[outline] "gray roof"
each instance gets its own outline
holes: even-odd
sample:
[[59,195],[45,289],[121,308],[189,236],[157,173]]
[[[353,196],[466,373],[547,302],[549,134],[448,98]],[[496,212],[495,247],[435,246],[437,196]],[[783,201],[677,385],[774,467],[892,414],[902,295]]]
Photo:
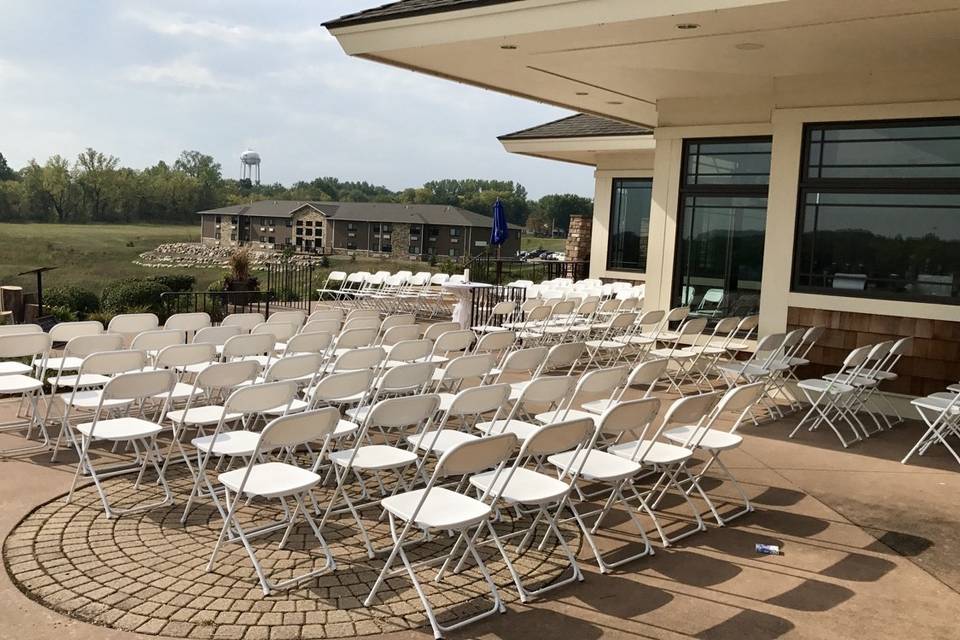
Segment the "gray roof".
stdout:
[[346,26],[399,19],[444,12],[467,9],[518,1],[520,0],[400,0],[373,8],[349,14],[327,22],[322,25],[329,29]]
[[[492,227],[492,217],[452,206],[435,204],[374,203],[275,200],[262,200],[253,203],[230,206],[197,212],[201,214],[228,215],[286,218],[308,206],[335,220],[460,226],[481,227]],[[509,224],[511,229],[522,229],[519,225]]]
[[652,135],[653,130],[643,127],[589,114],[577,114],[568,117],[500,136],[498,140],[542,139],[586,137]]

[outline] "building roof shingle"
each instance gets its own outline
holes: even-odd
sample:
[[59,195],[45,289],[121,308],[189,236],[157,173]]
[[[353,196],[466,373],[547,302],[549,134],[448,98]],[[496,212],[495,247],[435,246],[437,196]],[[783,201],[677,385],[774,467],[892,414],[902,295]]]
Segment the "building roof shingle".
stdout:
[[467,9],[519,1],[520,0],[401,0],[346,15],[323,24],[327,29],[360,24],[393,20],[437,13]]
[[[492,227],[492,217],[453,206],[433,204],[375,203],[275,200],[263,200],[252,203],[230,206],[197,212],[200,214],[231,215],[265,217],[288,218],[308,205],[334,220],[355,221],[484,227]],[[511,224],[509,228],[518,229],[523,227]]]
[[575,114],[575,115],[500,136],[499,140],[542,139],[587,137],[650,135],[654,132],[651,129],[598,116],[587,114]]

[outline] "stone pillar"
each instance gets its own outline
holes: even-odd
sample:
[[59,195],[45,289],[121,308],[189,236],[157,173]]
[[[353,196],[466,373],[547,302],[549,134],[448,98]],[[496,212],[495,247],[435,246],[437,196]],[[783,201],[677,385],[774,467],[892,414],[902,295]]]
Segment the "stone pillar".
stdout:
[[409,257],[410,233],[410,225],[407,223],[394,223],[392,226],[391,238],[392,254],[398,256],[405,257]]
[[590,261],[591,243],[592,216],[586,215],[580,216],[572,216],[570,219],[570,224],[565,246],[565,252],[566,260],[571,261]]

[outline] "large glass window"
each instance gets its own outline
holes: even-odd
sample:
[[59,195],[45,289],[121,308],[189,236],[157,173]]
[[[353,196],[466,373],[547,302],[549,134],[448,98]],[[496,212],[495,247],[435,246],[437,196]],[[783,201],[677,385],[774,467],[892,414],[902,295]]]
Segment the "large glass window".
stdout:
[[757,314],[759,307],[771,149],[771,138],[685,140],[682,172],[673,301],[673,305],[689,305],[692,314],[714,318]]
[[806,126],[793,281],[795,291],[878,298],[914,300],[955,304],[960,303],[960,120],[935,120],[885,122],[816,124]]
[[645,271],[646,264],[652,185],[652,179],[614,179],[608,241],[607,268],[612,270]]

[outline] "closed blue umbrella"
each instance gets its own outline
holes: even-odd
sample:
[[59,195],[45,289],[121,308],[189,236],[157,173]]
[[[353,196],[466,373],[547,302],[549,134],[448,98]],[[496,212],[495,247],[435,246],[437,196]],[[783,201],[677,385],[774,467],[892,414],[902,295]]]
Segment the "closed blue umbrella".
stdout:
[[498,256],[501,246],[507,241],[509,230],[504,207],[499,197],[493,206],[493,224],[490,237],[490,245],[498,247]]

